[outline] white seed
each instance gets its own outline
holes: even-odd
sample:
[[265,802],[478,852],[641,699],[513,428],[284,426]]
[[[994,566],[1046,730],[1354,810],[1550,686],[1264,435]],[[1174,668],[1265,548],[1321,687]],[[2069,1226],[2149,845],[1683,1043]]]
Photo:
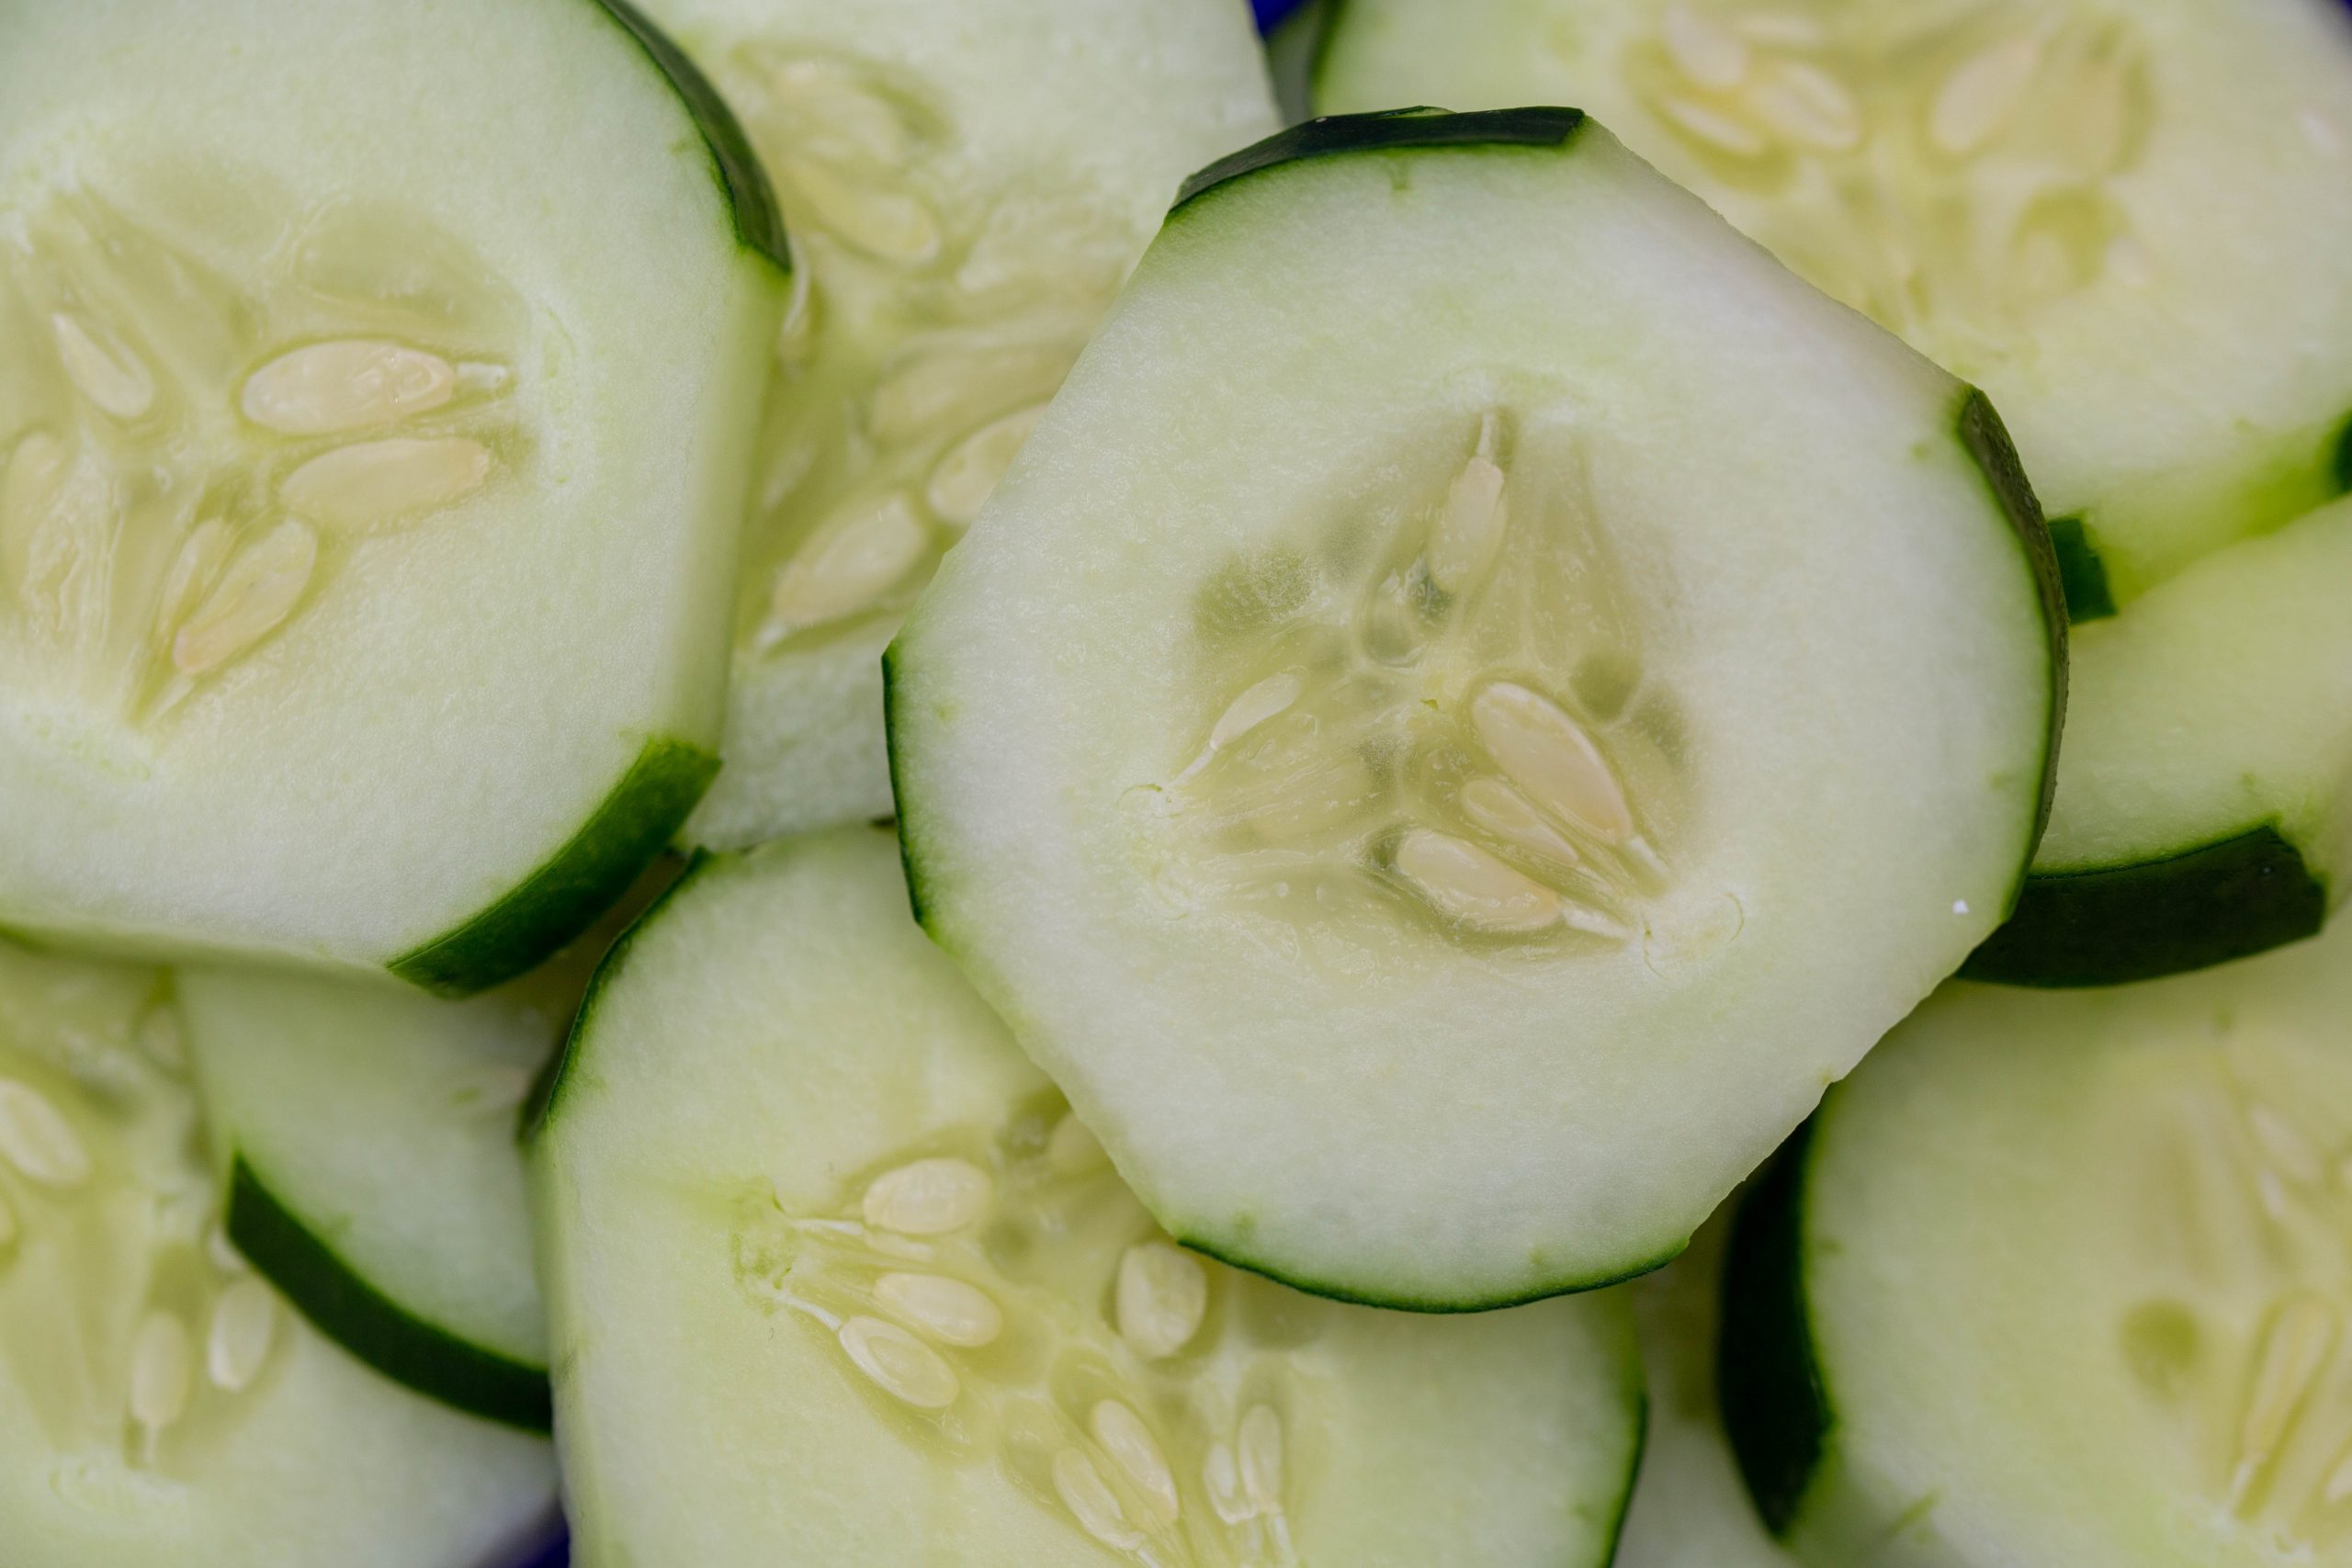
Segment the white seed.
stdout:
[[208,1227],[205,1236],[205,1249],[207,1256],[216,1268],[225,1274],[239,1275],[250,1271],[250,1264],[231,1240],[222,1225],[216,1223]]
[[209,1379],[221,1390],[234,1393],[250,1385],[267,1358],[276,1329],[277,1307],[271,1289],[258,1279],[246,1276],[230,1284],[216,1303],[207,1337],[206,1362]]
[[1283,1436],[1279,1417],[1270,1406],[1259,1404],[1245,1414],[1239,1427],[1237,1443],[1239,1472],[1243,1487],[1259,1514],[1280,1512],[1283,1469]]
[[69,311],[54,314],[51,322],[62,364],[70,381],[85,399],[116,420],[131,421],[145,415],[155,402],[156,384],[151,371],[130,348],[116,341],[99,328]]
[[1762,135],[1740,120],[1698,100],[1668,96],[1657,106],[1669,121],[1694,139],[1719,151],[1745,159],[1760,158],[1771,146]]
[[2256,1142],[2281,1174],[2301,1186],[2316,1186],[2324,1179],[2324,1168],[2319,1152],[2290,1119],[2269,1105],[2257,1102],[2248,1106],[2245,1118]]
[[1501,779],[1483,775],[1464,784],[1457,797],[1464,814],[1475,825],[1511,844],[1572,867],[1581,860],[1574,847],[1524,796]]
[[29,1179],[52,1188],[70,1189],[87,1179],[93,1168],[89,1154],[61,1111],[34,1087],[15,1079],[0,1079],[0,1154]]
[[1256,1511],[1244,1490],[1238,1463],[1231,1447],[1221,1441],[1212,1443],[1204,1460],[1203,1483],[1215,1511],[1221,1521],[1228,1526],[1240,1525],[1255,1516]]
[[1837,78],[1819,67],[1803,62],[1778,62],[1763,73],[1747,95],[1747,107],[1770,129],[1795,144],[1817,152],[1847,152],[1860,144],[1861,112],[1850,93]]
[[905,1404],[922,1409],[944,1409],[956,1402],[961,1388],[955,1372],[938,1354],[903,1328],[877,1318],[855,1315],[841,1324],[838,1339],[856,1367],[886,1392]]
[[159,637],[167,638],[192,608],[226,556],[234,539],[228,523],[217,517],[201,521],[182,543],[158,596],[155,629]]
[[1101,1169],[1110,1163],[1107,1154],[1098,1138],[1074,1113],[1066,1113],[1054,1128],[1047,1141],[1046,1161],[1057,1173],[1067,1176],[1080,1175]]
[[190,677],[208,673],[243,653],[281,625],[300,602],[311,579],[317,561],[317,536],[306,525],[286,518],[260,540],[248,547],[230,565],[210,594],[179,629],[171,647],[174,665]]
[[1167,1242],[1155,1240],[1130,1246],[1121,1257],[1114,1288],[1114,1309],[1118,1332],[1135,1352],[1148,1359],[1164,1359],[1182,1350],[1197,1335],[1206,1312],[1208,1286],[1206,1272],[1197,1258]]
[[1145,1499],[1156,1524],[1172,1524],[1181,1515],[1181,1502],[1176,1483],[1162,1449],[1141,1416],[1129,1404],[1112,1399],[1098,1401],[1090,1414],[1090,1430],[1107,1454]]
[[[939,253],[941,227],[930,210],[913,197],[846,178],[815,159],[799,158],[787,161],[780,169],[785,187],[805,203],[805,218],[866,254],[888,262],[911,265],[928,261]],[[804,213],[790,213],[794,220],[803,220]]]
[[326,453],[301,465],[280,484],[279,500],[291,512],[334,530],[364,530],[448,506],[481,490],[491,471],[491,454],[479,443],[460,437],[418,438],[399,437],[355,445]]
[[244,384],[241,401],[245,417],[266,429],[290,435],[322,435],[372,428],[437,410],[452,400],[458,382],[455,366],[437,355],[379,340],[353,340],[315,344],[286,353],[254,372]]
[[1056,1491],[1079,1523],[1094,1539],[1115,1551],[1131,1551],[1144,1543],[1144,1534],[1128,1523],[1119,1500],[1090,1458],[1077,1449],[1065,1449],[1056,1453],[1050,1469]]
[[1455,594],[1485,580],[1498,555],[1507,526],[1503,470],[1484,453],[1473,457],[1452,482],[1428,550],[1428,570],[1431,580],[1442,591]]
[[1633,822],[1626,797],[1603,755],[1581,726],[1560,706],[1536,692],[1512,682],[1497,682],[1483,689],[1471,705],[1472,728],[1510,782],[1537,805],[1614,845],[1632,837]]
[[1737,85],[1747,73],[1750,61],[1748,44],[1736,32],[1701,13],[1685,0],[1676,0],[1663,12],[1659,36],[1668,54],[1681,73],[1698,86],[1722,91]]
[[1039,403],[989,423],[950,449],[933,469],[926,485],[925,499],[932,511],[944,522],[959,527],[970,525],[1040,420],[1046,406]]
[[1033,398],[1051,389],[1067,369],[1069,355],[1065,350],[1031,345],[986,349],[952,349],[925,355],[897,369],[876,388],[867,410],[867,422],[876,440],[885,445],[896,445],[963,433],[1011,398]]
[[964,1228],[983,1215],[991,1199],[993,1183],[987,1173],[968,1161],[948,1156],[917,1160],[879,1176],[866,1190],[862,1203],[863,1216],[869,1224],[906,1235],[941,1235]]
[[2233,1483],[2233,1502],[2243,1501],[2280,1446],[2334,1347],[2337,1323],[2333,1310],[2319,1297],[2306,1293],[2290,1298],[2278,1307],[2267,1332],[2246,1400],[2239,1434],[2239,1461]]
[[770,74],[770,91],[778,102],[788,107],[804,128],[805,143],[895,166],[909,156],[908,130],[899,111],[844,68],[831,62],[803,59],[785,62]]
[[789,560],[778,577],[769,605],[775,637],[837,620],[865,610],[904,579],[932,548],[932,534],[904,495],[893,493],[831,522]]
[[1394,851],[1394,866],[1441,915],[1483,930],[1500,932],[1523,932],[1540,930],[1561,921],[1564,905],[1560,894],[1532,880],[1487,851],[1464,840],[1426,829],[1414,829],[1403,836]]
[[2003,130],[2024,102],[2041,61],[2041,45],[2036,37],[2026,35],[2004,39],[1964,61],[1949,73],[1931,102],[1928,119],[1929,139],[1939,151],[1955,157],[1973,152]]
[[975,1348],[992,1343],[1001,1333],[1004,1316],[996,1303],[981,1290],[964,1281],[937,1275],[893,1272],[881,1275],[875,1287],[876,1297],[885,1307],[938,1342],[962,1348]]
[[1290,708],[1303,693],[1304,682],[1296,672],[1284,671],[1255,682],[1232,701],[1213,726],[1206,746],[1211,752],[1225,749]]
[[129,1383],[129,1406],[131,1418],[144,1431],[151,1451],[156,1436],[185,1415],[194,1387],[193,1347],[187,1328],[178,1317],[164,1311],[151,1312],[139,1326],[132,1348]]

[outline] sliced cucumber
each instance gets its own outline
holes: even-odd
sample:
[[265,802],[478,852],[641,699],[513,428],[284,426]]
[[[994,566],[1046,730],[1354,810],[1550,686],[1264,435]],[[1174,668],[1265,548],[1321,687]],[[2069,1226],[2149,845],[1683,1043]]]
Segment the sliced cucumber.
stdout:
[[1725,1407],[1746,1471],[1766,1514],[1811,1562],[2130,1568],[2341,1562],[2352,1540],[2352,1360],[2341,1331],[2352,1301],[2352,929],[2305,946],[2210,972],[2124,989],[2054,995],[1957,985],[1898,1031],[1825,1104],[1811,1131],[1742,1214],[1727,1311]]
[[2352,249],[2352,15],[2336,0],[2143,0],[2120,6],[2104,0],[1970,0],[1941,6],[1770,0],[1345,0],[1326,37],[1314,97],[1326,112],[1436,101],[1460,108],[1575,102],[1826,291],[1874,316],[1998,403],[2052,514],[2069,518],[2077,612],[2132,598],[2220,542],[2285,523],[2352,484],[2352,293],[2341,286],[2341,258]]
[[738,113],[772,174],[800,265],[799,293],[779,340],[738,604],[722,774],[684,834],[707,847],[740,847],[786,832],[890,814],[879,656],[943,551],[970,520],[1080,347],[1187,172],[1273,127],[1261,59],[1245,11],[1227,0],[649,0],[647,7],[704,66]]
[[716,767],[729,594],[750,448],[785,276],[757,170],[727,153],[741,138],[669,50],[597,0],[481,0],[450,13],[274,0],[9,6],[0,28],[0,924],[85,942],[176,954],[236,953],[395,973],[436,990],[474,990],[541,960],[615,899],[684,820]]
[[578,1547],[588,1564],[808,1565],[932,1563],[1020,1568],[1116,1562],[1225,1568],[1258,1563],[1559,1568],[1607,1562],[1640,1441],[1640,1377],[1624,1303],[1613,1295],[1442,1322],[1316,1301],[1176,1249],[1153,1225],[1052,1088],[912,922],[889,836],[856,828],[703,863],[608,959],[551,1092],[532,1157],[554,1332],[559,1430]]
[[2041,985],[2091,985],[2141,979],[2224,961],[2312,934],[2342,895],[2341,873],[2352,835],[2352,629],[2345,586],[2352,581],[2352,499],[2330,506],[2274,535],[2216,553],[2075,639],[2069,728],[2050,823],[2015,916],[1970,962],[1971,976]]
[[379,1378],[309,1328],[220,1240],[217,1197],[167,997],[156,973],[42,957],[0,943],[0,1540],[8,1568],[464,1568],[504,1560],[545,1528],[555,1504],[553,1460],[547,1443],[445,1410]]
[[1779,267],[1572,110],[1317,121],[1222,166],[1173,218],[974,536],[954,553],[892,651],[892,719],[902,831],[922,915],[1109,1145],[1145,1203],[1184,1242],[1312,1289],[1393,1305],[1471,1308],[1603,1282],[1660,1263],[1856,1059],[1999,921],[2031,850],[2048,762],[2063,629],[2041,525],[1983,400]]

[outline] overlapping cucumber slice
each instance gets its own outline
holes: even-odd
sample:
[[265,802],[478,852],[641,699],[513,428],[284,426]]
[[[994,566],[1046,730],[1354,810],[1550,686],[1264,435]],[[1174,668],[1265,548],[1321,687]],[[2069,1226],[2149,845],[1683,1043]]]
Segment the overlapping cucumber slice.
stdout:
[[[474,990],[543,959],[616,897],[681,824],[717,767],[726,628],[755,415],[786,286],[773,209],[717,102],[641,25],[593,0],[487,0],[453,14],[237,0],[199,9],[134,0],[12,10],[0,64],[0,923],[88,942],[390,970],[435,990]],[[589,101],[594,130],[550,138]]]
[[0,1544],[10,1568],[469,1568],[504,1561],[543,1530],[553,1511],[555,1471],[547,1443],[448,1411],[378,1376],[310,1328],[222,1238],[218,1196],[168,996],[157,973],[43,956],[0,942]]
[[719,779],[684,832],[695,844],[737,848],[789,831],[890,814],[878,659],[900,618],[1017,451],[1187,172],[1273,127],[1263,65],[1244,9],[1225,0],[650,0],[645,8],[698,61],[740,117],[771,175],[793,237],[798,289],[774,353],[775,383],[762,430],[752,517],[733,615],[733,670]]
[[1464,1309],[1603,1282],[1662,1262],[1849,1066],[1999,921],[2031,852],[2049,761],[2062,629],[2042,526],[1984,400],[1771,262],[1573,110],[1317,121],[1222,167],[1171,220],[978,530],[952,556],[892,651],[892,721],[902,833],[921,914],[1097,1130],[1161,1223],[1188,1243],[1310,1288],[1393,1304]]
[[1960,984],[1925,1007],[1826,1100],[1811,1133],[1742,1216],[1726,1310],[1726,1408],[1748,1477],[1768,1517],[1810,1561],[1969,1565],[2222,1565],[2339,1561],[2352,1542],[2352,1259],[2344,1244],[2352,1194],[2352,932],[2338,926],[2312,943],[2204,973],[2111,990],[2051,995]]
[[1581,105],[1804,276],[1988,392],[2004,412],[2070,555],[2069,594],[2079,616],[2127,602],[2220,543],[2287,523],[2352,483],[2352,310],[2338,260],[2352,245],[2352,14],[2335,0],[2267,0],[2220,8],[2197,0],[1964,0],[1949,6],[1861,5],[1810,0],[1349,0],[1331,8],[1312,97],[1327,113],[1434,101],[1462,109],[1555,101]]
[[585,1562],[750,1565],[947,1562],[991,1568],[1128,1563],[1194,1568],[1320,1563],[1557,1568],[1607,1562],[1639,1445],[1640,1377],[1623,1301],[1612,1296],[1549,1303],[1472,1319],[1430,1320],[1315,1300],[1180,1249],[1152,1224],[1065,1102],[910,919],[894,843],[885,832],[853,829],[703,863],[635,930],[605,966],[534,1138],[533,1174],[555,1333],[558,1425],[577,1546]]

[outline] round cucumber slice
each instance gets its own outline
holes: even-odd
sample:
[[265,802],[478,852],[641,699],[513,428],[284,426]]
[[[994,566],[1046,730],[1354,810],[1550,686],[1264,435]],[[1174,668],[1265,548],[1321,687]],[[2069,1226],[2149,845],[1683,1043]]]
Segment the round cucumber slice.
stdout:
[[1744,1212],[1732,1268],[1724,1348],[1726,1416],[1762,1509],[1810,1562],[2161,1567],[2338,1561],[2352,1540],[2352,1365],[2341,1332],[2352,1298],[2345,1156],[2352,1146],[2352,953],[2340,928],[2304,946],[2205,973],[2117,990],[2052,995],[1957,985],[1905,1024],[1824,1105],[1810,1134]]
[[10,1568],[463,1568],[505,1561],[545,1529],[554,1509],[555,1471],[547,1443],[450,1412],[382,1380],[309,1328],[220,1237],[218,1198],[167,994],[157,973],[42,956],[0,942],[0,1536]]
[[1463,108],[1565,101],[1588,107],[1646,157],[1834,297],[1866,311],[1995,400],[2072,552],[2068,583],[2078,617],[2129,600],[2223,541],[2280,525],[2352,485],[2352,296],[2340,284],[2340,259],[2352,246],[2352,14],[2337,0],[2267,0],[2220,8],[2199,0],[1972,1],[1947,6],[1842,5],[1813,0],[1345,0],[1327,29],[1312,96],[1326,113],[1433,101]]
[[890,815],[879,661],[883,649],[944,550],[970,522],[1069,366],[1189,170],[1274,127],[1259,49],[1245,15],[1225,0],[651,0],[647,8],[710,73],[765,163],[795,240],[798,291],[775,352],[775,382],[761,433],[752,517],[734,611],[733,660],[720,776],[683,835],[706,847],[739,848],[791,831]]
[[2096,985],[2142,979],[2222,962],[2312,934],[2341,897],[2340,869],[2352,839],[2344,792],[2352,781],[2352,622],[2344,613],[2342,584],[2352,581],[2352,499],[2321,510],[2276,534],[2217,552],[2132,604],[2117,618],[2081,629],[2073,642],[2070,718],[2050,823],[2014,917],[1969,963],[1971,977],[2040,985]]
[[1464,1321],[1417,1318],[1317,1301],[1178,1249],[1150,1222],[1062,1100],[910,919],[889,836],[854,829],[703,863],[607,959],[533,1140],[532,1170],[555,1337],[558,1425],[574,1531],[591,1561],[740,1565],[952,1562],[980,1568],[1124,1563],[1211,1568],[1283,1563],[1544,1568],[1606,1563],[1640,1442],[1639,1371],[1624,1303],[1615,1295],[1551,1303]]
[[892,727],[902,835],[922,917],[1097,1130],[1159,1221],[1186,1243],[1307,1288],[1387,1305],[1467,1309],[1605,1282],[1660,1264],[1850,1065],[1999,921],[2036,836],[2063,666],[2063,620],[2040,519],[1983,400],[1778,266],[1573,110],[1317,121],[1239,158],[1177,211],[975,534],[953,554],[891,654]]
[[[725,631],[752,431],[785,286],[773,213],[722,113],[665,44],[596,0],[486,0],[450,16],[246,0],[198,7],[137,1],[24,8],[0,57],[0,923],[96,944],[175,954],[235,954],[394,973],[437,991],[475,990],[542,960],[619,896],[681,824],[717,767]],[[593,130],[549,140],[583,100],[598,106]]]

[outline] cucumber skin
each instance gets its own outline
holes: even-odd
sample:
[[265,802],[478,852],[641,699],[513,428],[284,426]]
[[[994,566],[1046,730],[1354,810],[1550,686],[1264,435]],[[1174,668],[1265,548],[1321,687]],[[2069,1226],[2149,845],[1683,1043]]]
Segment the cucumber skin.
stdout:
[[574,836],[526,880],[456,929],[393,960],[386,966],[392,975],[437,996],[468,997],[526,972],[550,957],[625,895],[639,874],[662,853],[717,775],[720,759],[696,745],[666,738],[648,741],[619,783]]
[[1549,107],[1459,113],[1422,107],[1364,114],[1323,117],[1294,126],[1207,165],[1186,180],[1169,216],[1171,222],[1202,196],[1232,181],[1290,163],[1328,155],[1395,150],[1511,145],[1558,148],[1565,146],[1588,119],[1581,109]]
[[1803,1280],[1804,1180],[1816,1123],[1835,1101],[1837,1090],[1784,1145],[1740,1203],[1726,1260],[1716,1368],[1722,1417],[1744,1480],[1765,1523],[1775,1537],[1785,1539],[1826,1452],[1836,1423],[1826,1382],[1814,1348]]
[[2275,826],[2266,826],[2160,860],[2076,873],[2030,877],[2011,918],[1973,953],[1959,973],[1964,978],[2020,986],[2058,988],[2116,985],[2205,968],[2315,935],[2326,919],[2330,890]]
[[2113,616],[2118,611],[2104,567],[2090,541],[2083,520],[2076,515],[2049,519],[2048,526],[2057,556],[2069,622],[2077,624]]
[[240,1154],[232,1159],[225,1232],[237,1249],[316,1327],[363,1362],[395,1382],[472,1416],[543,1435],[552,1428],[552,1397],[547,1371],[490,1352],[413,1316],[351,1269],[270,1188],[260,1174]]

